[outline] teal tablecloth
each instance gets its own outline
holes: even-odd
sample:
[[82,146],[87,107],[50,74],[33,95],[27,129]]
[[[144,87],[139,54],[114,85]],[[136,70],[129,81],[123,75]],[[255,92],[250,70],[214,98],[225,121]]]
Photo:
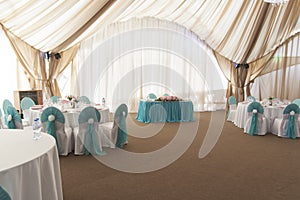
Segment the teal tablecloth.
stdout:
[[193,103],[190,101],[147,101],[141,100],[139,104],[138,114],[137,115],[136,119],[141,122],[147,123],[154,122],[187,122],[194,121],[194,114]]

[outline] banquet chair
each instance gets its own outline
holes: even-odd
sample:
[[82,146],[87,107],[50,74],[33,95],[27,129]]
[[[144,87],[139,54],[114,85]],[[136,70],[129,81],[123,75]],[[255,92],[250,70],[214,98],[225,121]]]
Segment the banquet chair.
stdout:
[[264,110],[262,106],[259,102],[253,102],[249,104],[247,108],[248,115],[248,119],[247,120],[244,128],[244,132],[250,135],[265,135],[267,132],[267,121],[265,117],[263,116]]
[[29,109],[36,104],[35,103],[30,97],[25,97],[21,100],[20,104],[21,102],[21,107],[23,115],[23,119],[22,120],[23,126],[27,126],[31,125],[29,123]]
[[6,126],[7,124],[7,109],[9,106],[14,107],[12,103],[7,99],[6,98],[3,102],[3,106],[4,118],[4,122]]
[[255,102],[256,100],[256,98],[252,96],[247,96],[247,101],[251,102]]
[[103,131],[104,135],[106,135],[113,144],[115,144],[115,146],[121,148],[126,144],[128,143],[128,139],[126,123],[126,118],[128,114],[128,108],[126,104],[121,104],[116,110],[114,114],[114,121],[112,122],[101,123],[99,126]]
[[53,103],[58,103],[58,102],[60,98],[57,96],[52,96],[51,98],[50,96],[50,101]]
[[21,118],[19,114],[15,108],[11,106],[8,106],[6,110],[7,114],[6,121],[7,121],[7,125],[8,129],[23,129],[22,119]]
[[158,97],[153,93],[149,93],[148,96],[149,99],[156,99]]
[[235,118],[237,106],[236,103],[237,105],[236,98],[234,96],[230,96],[228,99],[229,108],[228,110],[227,121],[231,121],[233,122]]
[[7,128],[7,125],[4,124],[3,114],[1,108],[0,110],[0,128],[3,128],[1,129],[6,128]]
[[171,96],[167,93],[166,93],[164,94],[162,95],[164,96]]
[[48,107],[42,112],[41,117],[42,127],[42,131],[46,132],[51,135],[55,138],[59,154],[62,155],[68,155],[72,150],[71,142],[72,134],[72,129],[69,127],[65,127],[65,118],[63,114],[58,108],[50,106],[51,107]]
[[0,187],[0,200],[11,200],[11,198],[8,192],[1,186]]
[[296,99],[291,102],[295,104],[299,106],[297,107],[300,107],[300,99]]
[[78,120],[79,124],[79,127],[75,127],[73,131],[74,133],[75,145],[74,150],[74,154],[77,155],[81,155],[85,154],[86,155],[90,154],[95,155],[103,155],[107,154],[103,151],[102,152],[101,140],[101,136],[99,132],[99,124],[101,117],[100,112],[94,107],[89,106],[85,108],[80,112]]
[[300,110],[298,105],[293,103],[287,105],[283,111],[283,117],[281,118],[275,118],[274,123],[273,123],[271,132],[276,135],[280,137],[295,139],[298,137],[300,137],[299,128],[299,122],[298,118]]
[[91,103],[88,97],[86,96],[80,96],[79,98],[79,102],[85,103],[86,104],[90,104]]

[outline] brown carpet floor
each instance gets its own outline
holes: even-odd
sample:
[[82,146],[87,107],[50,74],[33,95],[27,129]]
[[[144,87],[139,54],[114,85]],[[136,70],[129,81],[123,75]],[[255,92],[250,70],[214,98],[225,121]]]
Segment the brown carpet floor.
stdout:
[[[242,129],[236,127],[230,122],[225,122],[221,136],[212,151],[203,159],[198,159],[198,154],[207,130],[211,116],[211,112],[195,113],[195,123],[199,123],[197,134],[192,144],[180,158],[167,167],[153,172],[143,173],[126,173],[107,167],[92,156],[75,156],[71,154],[60,158],[64,200],[118,199],[127,200],[143,199],[147,200],[176,199],[214,200],[218,199],[227,200],[261,200],[296,200],[300,199],[300,139],[295,140],[280,138],[271,134],[264,136],[251,136],[244,134]],[[162,148],[172,140],[178,130],[179,123],[166,123],[161,131],[152,137],[143,139],[141,138],[129,137],[129,144],[123,149],[134,152],[150,152]],[[127,126],[129,132],[136,126],[147,126],[134,120],[136,114],[129,114]],[[161,126],[161,123],[153,123],[152,126]],[[190,134],[188,129],[185,134]]]

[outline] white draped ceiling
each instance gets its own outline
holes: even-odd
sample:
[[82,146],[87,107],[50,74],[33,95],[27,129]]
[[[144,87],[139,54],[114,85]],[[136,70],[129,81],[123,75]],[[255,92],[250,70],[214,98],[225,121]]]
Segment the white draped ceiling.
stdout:
[[[271,59],[274,53],[295,36],[299,38],[300,24],[299,16],[300,10],[300,0],[289,0],[286,4],[279,6],[274,6],[261,0],[251,0],[247,1],[233,0],[130,0],[123,1],[119,0],[67,0],[63,1],[51,0],[2,0],[0,4],[0,21],[2,28],[6,31],[18,52],[18,59],[22,58],[28,74],[38,82],[48,82],[43,87],[49,87],[45,91],[50,94],[60,94],[55,82],[58,75],[64,70],[66,65],[73,58],[78,48],[75,46],[81,45],[76,56],[77,59],[86,59],[83,52],[96,50],[91,48],[99,47],[92,42],[100,42],[99,34],[113,34],[123,32],[119,30],[111,32],[111,26],[122,26],[140,20],[145,21],[149,19],[167,24],[168,28],[178,33],[182,31],[192,36],[199,46],[204,45],[206,49],[205,59],[210,61],[204,63],[206,72],[219,73],[220,69],[215,69],[220,67],[228,82],[228,94],[240,95],[240,90],[249,86],[260,73],[268,73],[274,71]],[[134,69],[147,65],[159,65],[167,68],[174,64],[174,59],[179,64],[182,60],[172,55],[168,58],[162,56],[161,51],[153,50],[155,46],[148,49],[136,50],[132,53],[120,57],[110,66],[121,65]],[[71,88],[79,88],[80,94],[87,93],[96,95],[96,102],[103,96],[113,96],[108,92],[114,88],[106,83],[101,86],[97,79],[92,86],[81,81],[76,87],[74,77],[72,77]],[[39,52],[46,52],[59,53],[63,56],[68,56],[68,59],[62,58],[61,64],[57,61],[50,62],[48,71],[43,71],[44,63],[36,58],[26,59],[27,55],[40,57]],[[145,92],[155,89],[139,79],[132,78],[132,89],[136,92],[131,94],[137,98],[143,97]],[[177,73],[184,74],[184,79],[189,80],[191,85],[199,84],[199,88],[205,88],[194,80],[192,67],[186,63],[182,63],[183,69]],[[248,72],[236,72],[232,69],[232,63],[251,63]],[[177,94],[191,97],[191,93],[184,92],[186,86],[167,89]],[[92,76],[94,70],[98,70],[95,59],[89,67]],[[299,67],[299,55],[297,53],[292,66]],[[215,74],[204,75],[201,80],[212,80]],[[162,87],[155,87],[158,93],[166,91],[166,84]],[[34,74],[36,61],[39,60],[39,74]],[[300,95],[299,91],[293,95],[287,95],[281,92],[280,97],[296,96]],[[147,55],[151,55],[156,59],[152,63],[148,62]],[[101,91],[97,93],[91,92],[91,87],[95,88],[99,87]],[[196,98],[201,108],[206,100]],[[135,80],[146,87],[137,89]],[[27,54],[21,49],[37,50]],[[123,46],[115,43],[112,51]],[[18,47],[21,41],[29,47]],[[112,75],[107,75],[106,80],[116,72],[106,72]],[[127,27],[125,31],[133,31],[132,27]],[[208,89],[203,89],[200,93],[206,94]],[[74,65],[71,71],[73,75],[76,71]],[[285,62],[284,69],[288,67],[289,62]],[[148,27],[148,22],[140,27]],[[105,87],[107,91],[103,92],[101,87]],[[151,37],[149,41],[156,42]],[[202,55],[202,50],[196,53]],[[276,70],[282,70],[277,65]],[[133,100],[133,107],[137,103]],[[165,81],[171,81],[167,77]],[[138,55],[143,56],[141,60]],[[289,55],[284,55],[286,59]],[[184,72],[189,69],[189,73]],[[224,85],[221,80],[220,85]],[[221,87],[217,86],[213,90]],[[183,45],[181,47],[189,48]],[[100,66],[104,68],[109,66]]]

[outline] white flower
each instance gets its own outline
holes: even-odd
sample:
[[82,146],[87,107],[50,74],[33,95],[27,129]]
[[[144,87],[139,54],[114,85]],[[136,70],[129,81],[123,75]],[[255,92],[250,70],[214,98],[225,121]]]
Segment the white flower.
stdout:
[[7,121],[11,121],[12,120],[12,116],[10,115],[7,116]]
[[290,115],[294,116],[292,115],[295,115],[295,113],[296,112],[292,111],[291,110]]
[[93,124],[94,123],[94,119],[93,118],[89,118],[91,119],[88,119],[88,124]]
[[251,112],[256,113],[258,112],[257,109],[252,109],[254,110]]
[[48,121],[54,121],[55,120],[55,116],[53,115],[49,115],[48,117]]

